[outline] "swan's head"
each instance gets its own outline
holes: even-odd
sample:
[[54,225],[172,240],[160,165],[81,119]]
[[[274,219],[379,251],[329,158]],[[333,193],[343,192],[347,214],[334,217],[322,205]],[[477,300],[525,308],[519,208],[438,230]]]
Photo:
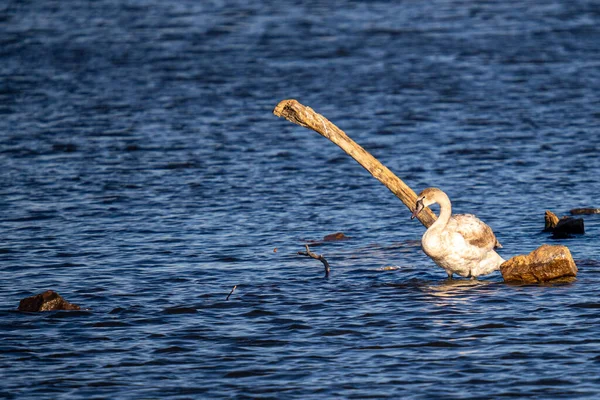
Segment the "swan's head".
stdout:
[[413,219],[418,216],[418,215],[424,208],[429,206],[437,202],[437,197],[438,193],[443,193],[440,189],[434,188],[427,188],[420,193],[417,198],[415,208],[410,218]]

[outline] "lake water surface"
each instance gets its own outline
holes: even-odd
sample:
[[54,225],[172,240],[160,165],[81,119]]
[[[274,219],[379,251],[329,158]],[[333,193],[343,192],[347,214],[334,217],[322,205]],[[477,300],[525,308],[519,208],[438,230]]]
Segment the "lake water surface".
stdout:
[[[295,2],[82,0],[8,1],[0,6],[0,399],[368,398],[425,399],[554,398],[575,399],[600,397],[600,215],[585,216],[586,235],[555,241],[541,231],[545,209],[564,216],[574,207],[600,207],[600,6],[597,1],[304,1]],[[529,252],[544,243],[568,245],[580,269],[576,282],[538,285],[504,285],[499,271],[478,281],[452,280],[419,249],[424,229],[397,198],[333,144],[317,134],[272,116],[277,102],[293,97],[330,119],[417,191],[437,185],[452,198],[455,213],[475,213],[493,228],[504,247],[500,252],[504,258]],[[20,299],[52,288],[86,311],[33,314],[16,312]],[[312,247],[333,266],[327,280],[320,262],[296,255],[306,242],[341,230],[351,239]]]

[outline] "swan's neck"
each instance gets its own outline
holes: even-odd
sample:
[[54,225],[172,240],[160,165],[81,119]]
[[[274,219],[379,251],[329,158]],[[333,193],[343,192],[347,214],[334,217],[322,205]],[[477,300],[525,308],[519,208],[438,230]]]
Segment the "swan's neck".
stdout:
[[451,203],[447,195],[442,192],[437,192],[434,201],[440,205],[440,212],[438,217],[436,221],[431,225],[429,229],[434,230],[440,229],[441,230],[445,228],[449,221],[452,213],[452,208]]

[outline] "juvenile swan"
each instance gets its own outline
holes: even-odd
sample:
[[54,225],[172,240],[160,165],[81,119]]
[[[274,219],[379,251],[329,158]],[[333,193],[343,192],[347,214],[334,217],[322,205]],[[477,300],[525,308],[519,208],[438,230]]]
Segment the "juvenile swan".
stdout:
[[490,227],[473,215],[468,214],[456,215],[451,215],[451,203],[447,195],[438,188],[427,188],[419,194],[411,219],[415,218],[424,208],[435,203],[440,204],[440,211],[438,219],[428,228],[421,240],[423,250],[434,262],[445,270],[451,280],[453,274],[471,278],[487,274],[499,269],[499,265],[506,261],[494,251],[494,247],[501,247]]

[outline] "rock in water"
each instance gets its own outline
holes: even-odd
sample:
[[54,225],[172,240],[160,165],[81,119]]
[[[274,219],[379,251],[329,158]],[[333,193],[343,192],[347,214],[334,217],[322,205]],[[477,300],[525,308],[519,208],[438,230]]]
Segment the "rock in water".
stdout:
[[591,214],[600,214],[600,208],[578,208],[570,210],[570,212],[572,215]]
[[345,234],[341,232],[336,232],[338,233],[331,234],[324,236],[323,241],[327,242],[332,241],[340,241],[350,239]]
[[537,283],[550,281],[560,278],[571,277],[575,277],[577,273],[577,267],[568,248],[562,245],[549,245],[545,244],[527,255],[520,255],[513,257],[501,264],[500,269],[503,277],[506,282]]
[[547,210],[545,213],[545,225],[544,232],[553,232],[553,239],[564,238],[570,238],[572,234],[585,234],[584,223],[583,218],[576,218],[565,216],[560,219],[553,213]]
[[63,310],[80,310],[79,306],[68,302],[56,292],[51,290],[49,290],[43,293],[23,299],[20,302],[18,309],[19,311],[32,312],[44,311]]
[[559,218],[552,212],[548,210],[546,211],[545,212],[545,226],[544,231],[551,231],[555,228],[559,221]]
[[568,237],[572,234],[584,234],[585,232],[583,219],[580,218],[564,217],[559,220],[557,224],[553,230],[553,238],[559,238]]

